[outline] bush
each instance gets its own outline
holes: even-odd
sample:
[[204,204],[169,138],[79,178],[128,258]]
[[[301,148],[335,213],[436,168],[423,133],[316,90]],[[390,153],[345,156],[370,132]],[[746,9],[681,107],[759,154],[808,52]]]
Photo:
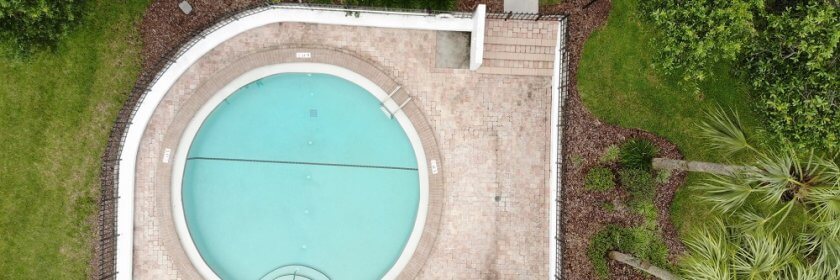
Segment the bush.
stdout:
[[649,171],[634,169],[624,169],[619,172],[619,177],[622,185],[632,194],[634,202],[652,200],[655,194],[655,185],[653,177]]
[[44,47],[53,47],[62,36],[75,24],[80,20],[83,4],[80,0],[64,0],[60,1],[4,1],[0,6],[0,37],[10,42],[15,48],[24,53],[30,52],[37,48]]
[[622,145],[619,152],[620,162],[624,168],[630,169],[651,170],[652,160],[659,152],[659,149],[653,143],[648,140],[642,139],[631,139]]
[[607,148],[601,156],[600,158],[600,162],[605,163],[612,163],[618,160],[619,156],[619,148],[615,145],[611,145],[607,147]]
[[613,225],[609,225],[594,235],[590,244],[587,250],[587,255],[595,270],[597,276],[601,279],[608,279],[609,275],[608,258],[608,252],[615,250],[632,255],[640,259],[646,260],[657,266],[664,268],[671,267],[667,261],[667,248],[653,230],[642,228],[624,228]]
[[660,184],[664,184],[668,182],[673,174],[671,170],[658,170],[655,177],[655,181]]
[[734,61],[743,50],[745,41],[754,36],[756,32],[754,25],[754,13],[764,7],[764,0],[741,0],[719,1],[695,0],[659,0],[657,1],[640,1],[641,8],[663,36],[654,41],[659,54],[657,66],[669,74],[681,74],[684,80],[693,83],[703,80],[710,71],[711,66],[720,61]]
[[600,167],[595,167],[589,170],[585,177],[585,182],[584,187],[589,190],[602,191],[602,192],[612,190],[615,186],[615,177],[611,170],[605,167],[598,166]]
[[748,46],[746,54],[741,65],[752,87],[752,92],[760,99],[757,103],[758,111],[765,115],[770,130],[780,139],[791,140],[796,146],[820,149],[840,146],[840,71],[840,9],[832,6],[828,1],[812,1],[807,4],[800,4],[779,14],[767,14],[764,30]]

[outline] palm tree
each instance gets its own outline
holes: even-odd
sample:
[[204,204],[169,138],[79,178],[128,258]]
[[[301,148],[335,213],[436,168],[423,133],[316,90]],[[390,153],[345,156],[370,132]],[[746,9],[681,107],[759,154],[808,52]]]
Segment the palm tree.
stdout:
[[772,148],[754,146],[745,134],[737,114],[727,114],[721,107],[708,112],[708,120],[699,124],[701,135],[711,146],[727,155],[746,153],[746,157],[751,159],[747,168],[742,168],[730,173],[716,174],[694,187],[699,192],[702,199],[711,203],[714,210],[721,212],[726,222],[717,220],[708,227],[693,234],[686,242],[690,253],[683,263],[683,270],[690,278],[703,279],[830,279],[840,274],[840,170],[837,153],[829,151],[803,151],[787,146]]

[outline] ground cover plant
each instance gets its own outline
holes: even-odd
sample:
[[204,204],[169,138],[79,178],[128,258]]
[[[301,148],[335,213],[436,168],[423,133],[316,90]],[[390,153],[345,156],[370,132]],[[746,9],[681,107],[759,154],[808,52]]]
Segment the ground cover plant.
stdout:
[[608,252],[614,250],[630,254],[638,258],[649,261],[653,264],[660,267],[669,267],[667,256],[667,249],[663,243],[658,238],[652,230],[643,227],[629,228],[625,228],[613,225],[608,225],[594,236],[590,246],[587,252],[599,279],[609,279],[609,268],[607,258]]
[[623,167],[628,169],[649,170],[651,169],[652,159],[659,151],[657,147],[650,141],[642,139],[631,139],[620,146],[619,154],[620,162]]
[[587,174],[585,180],[585,188],[596,191],[600,191],[602,192],[612,190],[615,186],[615,176],[612,171],[608,167],[596,166],[598,167],[591,168]]
[[13,55],[17,47],[16,42],[2,41],[0,48],[5,55],[0,56],[0,149],[0,252],[0,279],[87,279],[92,254],[93,226],[99,187],[100,159],[116,114],[140,70],[140,47],[137,24],[149,1],[100,1],[88,2],[78,24],[49,51],[36,51],[23,58]]

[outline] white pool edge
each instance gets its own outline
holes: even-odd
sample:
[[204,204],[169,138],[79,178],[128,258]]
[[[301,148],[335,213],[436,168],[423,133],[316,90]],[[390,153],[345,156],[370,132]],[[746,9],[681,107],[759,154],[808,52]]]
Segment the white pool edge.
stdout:
[[[207,35],[180,56],[161,74],[159,79],[152,85],[130,121],[132,125],[128,127],[119,160],[117,224],[116,259],[116,280],[133,279],[135,173],[141,138],[157,106],[171,87],[186,70],[205,54],[223,42],[239,34],[264,25],[281,22],[296,22],[409,29],[472,32],[484,32],[484,25],[476,25],[473,18],[455,18],[406,13],[360,10],[360,17],[348,17],[343,9],[321,9],[288,7],[289,8],[275,8],[240,18]],[[485,5],[481,4],[476,9],[486,10]]]
[[[206,279],[220,279],[206,263],[197,250],[187,227],[182,200],[182,181],[187,155],[194,138],[205,120],[219,104],[239,89],[255,81],[271,75],[286,73],[315,73],[332,75],[350,81],[366,90],[379,100],[386,100],[384,104],[393,112],[400,106],[389,98],[386,91],[365,77],[348,69],[335,65],[316,63],[283,63],[255,68],[234,79],[217,92],[204,104],[200,107],[183,131],[173,158],[173,167],[171,184],[172,212],[177,234],[186,254],[197,271]],[[410,236],[400,256],[392,267],[382,279],[395,279],[412,258],[422,235],[428,210],[429,187],[428,172],[425,154],[420,137],[410,120],[401,110],[393,115],[408,137],[416,156],[418,171],[420,192],[417,216]],[[276,264],[281,266],[286,264]]]

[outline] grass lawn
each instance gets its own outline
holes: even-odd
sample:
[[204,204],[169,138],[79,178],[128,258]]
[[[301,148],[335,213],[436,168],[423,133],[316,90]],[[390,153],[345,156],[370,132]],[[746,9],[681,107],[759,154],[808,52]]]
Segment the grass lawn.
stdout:
[[[723,156],[709,150],[697,136],[696,123],[704,119],[704,109],[719,105],[737,110],[749,133],[760,125],[758,117],[750,108],[752,101],[747,92],[747,87],[736,76],[732,75],[728,65],[718,65],[711,76],[699,85],[699,94],[679,84],[679,78],[663,74],[652,67],[657,53],[651,44],[657,34],[649,25],[643,22],[637,9],[638,0],[615,0],[606,25],[594,33],[585,44],[578,74],[578,87],[584,103],[590,111],[604,122],[630,128],[639,128],[664,137],[678,146],[688,160],[725,161]],[[697,201],[688,188],[683,187],[678,192],[671,208],[672,220],[683,233],[710,218],[706,206]],[[687,185],[700,180],[702,175],[690,174]]]
[[0,129],[0,237],[0,279],[86,279],[92,255],[93,219],[96,214],[96,200],[98,196],[100,157],[103,153],[111,126],[140,69],[140,41],[137,26],[149,0],[129,1],[93,0],[87,3],[85,19],[61,43],[55,52],[41,52],[24,59],[9,56],[9,47],[0,45]]

